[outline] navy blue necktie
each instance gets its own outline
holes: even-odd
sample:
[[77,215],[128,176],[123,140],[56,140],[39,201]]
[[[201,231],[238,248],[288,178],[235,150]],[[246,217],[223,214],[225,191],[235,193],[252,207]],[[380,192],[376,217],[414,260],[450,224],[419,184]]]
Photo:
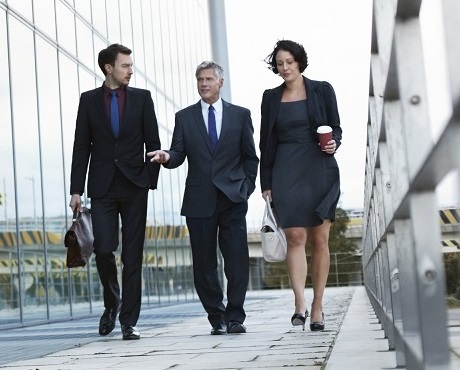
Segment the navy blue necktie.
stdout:
[[116,91],[113,90],[110,92],[111,96],[111,102],[110,106],[111,118],[111,125],[114,133],[116,137],[118,136],[119,132],[119,112],[118,101]]
[[214,108],[211,104],[209,107],[208,114],[208,133],[213,150],[215,151],[217,144],[218,140],[217,136],[216,121],[214,112]]

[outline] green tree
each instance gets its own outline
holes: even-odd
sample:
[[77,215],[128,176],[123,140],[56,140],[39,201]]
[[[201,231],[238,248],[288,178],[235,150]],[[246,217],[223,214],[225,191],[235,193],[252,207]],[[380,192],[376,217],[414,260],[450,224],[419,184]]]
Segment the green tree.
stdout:
[[347,213],[341,208],[336,208],[336,219],[331,225],[329,240],[329,247],[330,253],[357,253],[357,245],[351,240],[347,238],[345,234],[347,230],[350,219]]
[[443,256],[444,264],[446,279],[446,286],[447,294],[450,295],[454,294],[458,300],[460,297],[460,263],[459,254],[455,253],[444,253]]

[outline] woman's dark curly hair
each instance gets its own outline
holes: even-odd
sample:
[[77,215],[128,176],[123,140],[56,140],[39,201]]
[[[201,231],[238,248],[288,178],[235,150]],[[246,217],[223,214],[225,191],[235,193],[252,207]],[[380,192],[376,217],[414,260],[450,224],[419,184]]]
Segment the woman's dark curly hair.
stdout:
[[265,62],[270,66],[268,67],[273,73],[278,74],[276,59],[276,54],[281,50],[290,52],[293,56],[295,61],[299,64],[299,70],[301,74],[304,71],[308,65],[308,57],[303,45],[293,41],[289,40],[279,40],[276,44],[274,49],[272,53],[265,58]]

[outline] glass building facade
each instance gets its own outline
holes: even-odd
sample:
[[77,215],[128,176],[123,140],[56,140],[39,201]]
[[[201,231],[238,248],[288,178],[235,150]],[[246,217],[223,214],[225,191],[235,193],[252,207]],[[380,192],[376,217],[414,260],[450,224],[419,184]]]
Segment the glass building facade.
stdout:
[[[157,116],[162,147],[168,148],[173,130],[175,112],[198,100],[194,76],[196,66],[203,60],[211,58],[208,2],[204,0],[129,0],[0,0],[0,52],[2,64],[7,66],[0,78],[0,328],[99,314],[102,309],[102,292],[93,257],[85,268],[67,269],[65,263],[66,250],[63,244],[63,237],[71,222],[69,182],[74,129],[80,93],[102,85],[103,75],[97,64],[97,53],[111,43],[120,43],[133,49],[134,73],[130,85],[151,90]],[[186,164],[175,170],[161,170],[158,189],[149,194],[143,277],[143,305],[155,305],[166,302],[196,299],[192,280],[191,259],[187,230],[179,213],[186,170]]]

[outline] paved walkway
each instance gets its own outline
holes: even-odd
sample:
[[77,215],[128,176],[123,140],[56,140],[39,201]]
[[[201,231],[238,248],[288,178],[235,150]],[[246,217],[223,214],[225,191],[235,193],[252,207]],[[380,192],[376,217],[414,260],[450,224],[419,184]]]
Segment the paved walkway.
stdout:
[[[311,332],[307,326],[305,332],[299,327],[292,327],[290,323],[293,300],[291,290],[281,290],[249,292],[246,304],[247,316],[246,323],[248,334],[211,336],[208,322],[199,301],[143,310],[138,325],[142,338],[138,341],[122,341],[119,324],[108,337],[100,337],[97,333],[98,317],[10,330],[0,332],[0,368],[11,369],[51,370],[102,369],[187,369],[214,370],[235,369],[284,369],[288,367],[334,370],[373,370],[395,368],[395,353],[388,350],[388,343],[371,307],[364,286],[345,288],[326,288],[325,300],[326,331],[322,332]],[[460,362],[460,344],[458,335],[453,355]],[[312,290],[306,290],[307,299],[311,302]]]

